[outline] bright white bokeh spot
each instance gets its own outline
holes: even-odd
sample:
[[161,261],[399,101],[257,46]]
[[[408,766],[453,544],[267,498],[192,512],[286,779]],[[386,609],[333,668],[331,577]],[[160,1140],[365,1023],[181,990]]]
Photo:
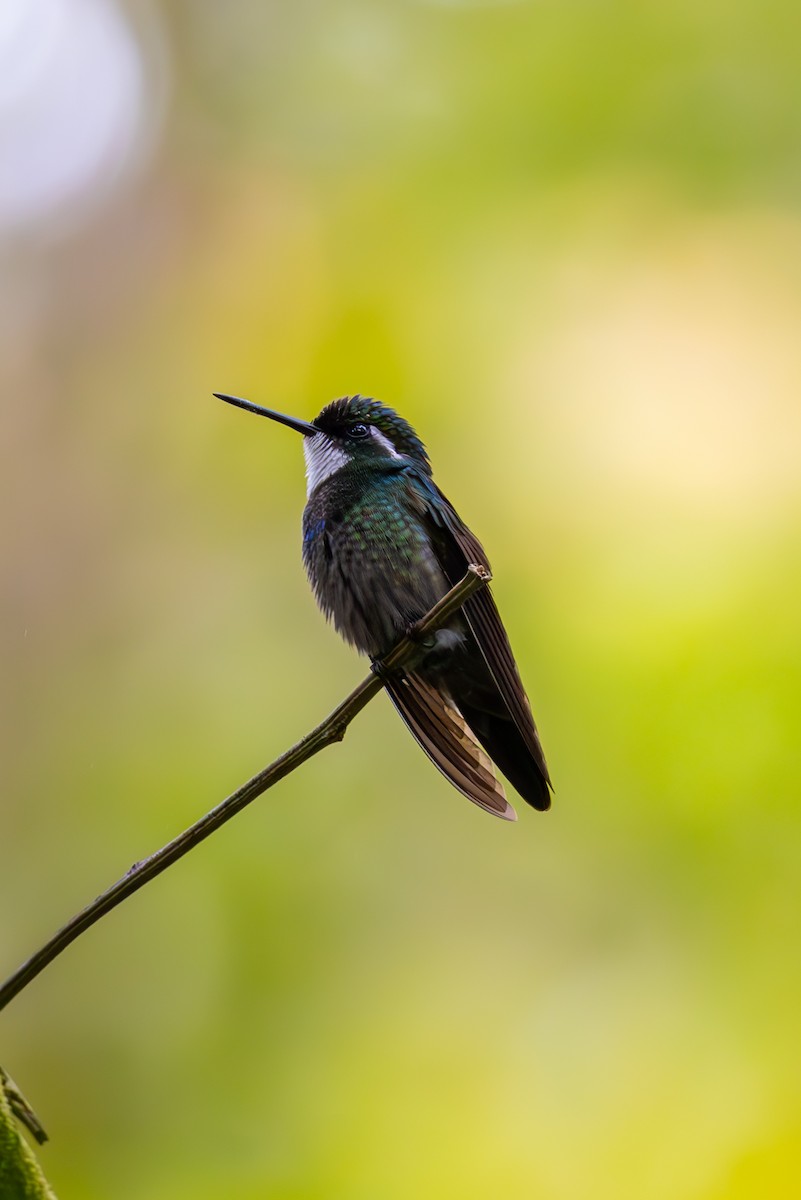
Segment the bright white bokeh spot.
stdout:
[[146,102],[146,78],[141,50],[135,34],[112,0],[2,0],[0,7],[0,234],[66,214],[77,205],[103,198],[129,168],[140,160],[147,130],[153,124],[154,104]]

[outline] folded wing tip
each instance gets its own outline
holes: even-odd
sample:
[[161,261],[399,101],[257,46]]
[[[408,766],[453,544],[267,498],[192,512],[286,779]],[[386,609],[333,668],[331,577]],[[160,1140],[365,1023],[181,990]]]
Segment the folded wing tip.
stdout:
[[534,806],[538,812],[546,812],[550,810],[552,803],[553,787],[549,778],[546,774],[545,779],[545,785],[541,790],[537,798],[537,802]]
[[458,791],[489,814],[508,821],[517,821],[517,814],[507,799],[502,783],[497,777],[493,764],[460,712],[442,692],[419,676],[412,674],[397,680],[387,680],[385,687],[393,703],[415,739],[433,763]]

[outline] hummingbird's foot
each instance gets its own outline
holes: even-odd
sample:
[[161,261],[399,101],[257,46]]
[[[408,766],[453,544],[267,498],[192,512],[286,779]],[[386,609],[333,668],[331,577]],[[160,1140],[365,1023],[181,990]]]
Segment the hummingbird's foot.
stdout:
[[[423,666],[436,670],[440,665],[449,661],[455,651],[464,641],[464,633],[459,629],[441,629],[420,634],[418,622],[407,626],[404,639],[416,647],[407,653],[400,673],[411,673]],[[384,659],[371,659],[371,671],[384,683],[398,674],[398,669],[386,667]]]
[[[402,672],[412,671],[425,660],[436,645],[436,632],[428,632],[428,634],[420,634],[420,623],[414,621],[406,627],[396,643],[396,647],[403,642],[411,642],[411,647],[406,652]],[[397,668],[387,667],[385,660],[391,656],[392,652],[379,659],[371,659],[371,671],[379,677],[384,683],[398,674]]]
[[411,661],[416,662],[436,644],[436,632],[420,635],[419,630],[419,622],[413,622],[406,626],[394,645],[387,653],[380,658],[371,658],[371,671],[384,682],[397,673],[397,672],[385,666],[385,659],[391,656],[394,649],[403,642],[409,642],[420,648],[406,654],[408,659],[403,668],[408,669]]
[[392,657],[395,648],[382,657],[371,659],[371,671],[385,684],[400,673],[412,671],[430,654],[431,650],[436,644],[436,632],[422,635],[418,634],[418,623],[413,623],[407,627],[404,633],[398,640],[396,647],[404,642],[412,644],[407,647],[402,668],[386,666],[386,659]]
[[384,683],[392,676],[393,672],[387,669],[384,664],[383,660],[379,659],[371,659],[370,667],[371,672],[377,676]]

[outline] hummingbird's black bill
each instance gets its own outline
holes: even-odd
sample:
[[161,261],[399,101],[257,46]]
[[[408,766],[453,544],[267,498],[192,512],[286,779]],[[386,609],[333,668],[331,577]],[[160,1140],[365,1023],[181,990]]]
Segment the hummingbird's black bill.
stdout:
[[213,393],[215,397],[247,411],[266,417],[283,424],[301,433],[305,436],[311,436],[316,434],[320,431],[311,423],[256,405],[249,401],[232,395],[220,393]]

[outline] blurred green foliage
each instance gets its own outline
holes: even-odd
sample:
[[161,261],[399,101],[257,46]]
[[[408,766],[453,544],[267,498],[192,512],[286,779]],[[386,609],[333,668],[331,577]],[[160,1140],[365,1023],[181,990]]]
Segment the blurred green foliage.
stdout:
[[55,1200],[19,1127],[19,1120],[28,1125],[38,1138],[42,1132],[38,1127],[38,1121],[29,1106],[4,1071],[0,1067],[0,1199],[5,1200]]
[[344,744],[315,760],[78,943],[2,1015],[0,1058],[33,1097],[52,1138],[41,1159],[58,1195],[125,1200],[284,1199],[759,1200],[801,1191],[799,788],[801,534],[801,47],[796,6],[787,3],[481,2],[163,3],[128,12],[146,80],[158,70],[167,99],[151,157],[99,202],[3,236],[0,321],[4,499],[1,952],[9,971],[77,907],[312,727],[365,671],[317,614],[300,567],[301,455],[295,438],[213,401],[220,388],[308,418],[334,396],[359,389],[397,406],[427,440],[438,481],[489,548],[500,602],[532,701],[557,789],[552,813],[508,827],[471,808],[430,767],[381,698],[353,726]]

